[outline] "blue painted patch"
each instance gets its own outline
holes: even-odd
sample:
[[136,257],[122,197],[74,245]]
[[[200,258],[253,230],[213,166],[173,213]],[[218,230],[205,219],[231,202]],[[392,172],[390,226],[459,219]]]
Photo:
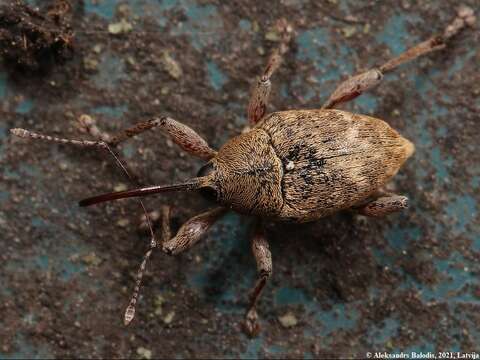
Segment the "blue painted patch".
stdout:
[[303,291],[298,289],[284,287],[277,290],[275,296],[275,303],[280,306],[285,305],[289,305],[306,303],[307,299]]
[[7,89],[7,77],[6,73],[2,72],[0,72],[0,99],[2,99],[6,97]]
[[123,157],[130,159],[134,157],[136,153],[136,148],[133,144],[129,143],[125,144],[124,144],[121,151],[122,151]]
[[399,250],[403,249],[407,247],[410,241],[419,241],[421,236],[421,230],[417,227],[402,227],[397,224],[390,229],[386,230],[385,236],[391,246],[395,249]]
[[97,107],[92,110],[93,113],[106,115],[110,117],[118,118],[123,117],[124,113],[128,111],[128,106],[126,105],[120,105],[118,106],[101,106]]
[[19,103],[15,110],[16,113],[22,114],[26,114],[30,112],[32,110],[33,106],[33,101],[30,99],[25,99]]
[[39,178],[41,174],[41,172],[38,166],[30,164],[23,163],[18,166],[18,172],[23,175],[27,175],[29,177],[35,178]]
[[431,164],[435,169],[436,181],[443,181],[447,180],[449,175],[448,168],[453,165],[453,159],[450,155],[443,159],[440,152],[441,151],[439,147],[436,147],[431,150]]
[[388,20],[381,32],[377,33],[375,37],[378,42],[386,44],[390,49],[393,55],[398,55],[406,50],[408,46],[416,43],[417,39],[413,36],[408,33],[406,26],[407,22],[413,22],[419,18],[409,13],[408,17],[405,15],[396,15]]
[[4,155],[5,141],[5,140],[7,137],[7,130],[6,125],[0,122],[0,159],[2,159]]
[[311,61],[316,70],[315,76],[319,84],[331,80],[338,80],[342,77],[343,73],[347,73],[351,74],[353,71],[351,52],[349,48],[343,45],[339,45],[333,51],[329,51],[328,54],[324,54],[326,48],[331,46],[329,30],[323,28],[314,28],[302,32],[296,39],[298,47],[297,58],[301,61]]
[[8,201],[10,197],[10,193],[9,193],[5,191],[0,191],[0,204],[4,203]]
[[160,0],[160,2],[159,6],[164,10],[169,10],[178,5],[180,1],[178,0]]
[[106,53],[101,59],[100,63],[98,67],[98,71],[93,78],[93,80],[96,86],[101,89],[104,88],[115,88],[118,84],[118,82],[128,77],[125,71],[125,65],[122,59],[117,57],[112,54]]
[[437,137],[442,138],[442,137],[445,138],[447,136],[448,132],[447,127],[445,126],[440,126],[437,130],[437,132],[436,130]]
[[472,177],[472,178],[470,182],[471,186],[474,190],[478,190],[478,188],[480,185],[480,176],[476,176]]
[[47,255],[40,255],[34,258],[33,257],[34,267],[35,267],[41,270],[47,270],[49,267],[49,256]]
[[448,79],[452,77],[456,74],[460,72],[465,65],[465,63],[471,60],[475,61],[474,58],[477,52],[477,48],[471,48],[467,53],[467,54],[461,57],[460,56],[456,57],[455,56],[454,64],[448,67],[447,72]]
[[213,88],[217,91],[221,89],[226,82],[227,81],[227,77],[223,74],[217,65],[217,64],[212,61],[208,61],[207,64],[207,69],[210,83]]
[[368,332],[368,339],[371,343],[383,346],[388,340],[396,337],[398,332],[400,328],[400,323],[397,319],[393,318],[386,318],[379,324],[371,327]]
[[15,347],[18,351],[11,353],[4,353],[0,352],[0,358],[5,360],[16,359],[47,359],[54,358],[50,351],[46,345],[41,345],[35,344],[35,346],[26,341],[24,336],[17,334],[15,337]]
[[446,210],[447,215],[450,217],[453,223],[453,227],[452,231],[456,236],[466,231],[466,227],[469,223],[474,221],[477,214],[477,205],[475,199],[469,195],[459,195],[452,201],[447,205]]
[[258,358],[259,352],[261,348],[263,340],[262,341],[261,337],[257,337],[257,338],[249,340],[248,343],[246,351],[242,354],[241,354],[239,358],[242,359],[254,359]]
[[85,0],[85,11],[88,13],[93,13],[108,20],[113,19],[118,1],[112,0],[95,1],[89,0]]
[[272,345],[268,347],[267,352],[271,354],[281,354],[286,351],[285,347],[278,345]]
[[39,228],[47,228],[49,224],[43,219],[39,217],[33,217],[31,221],[31,223],[32,227]]
[[249,256],[251,251],[248,251],[249,243],[246,239],[249,226],[249,221],[245,219],[240,223],[241,218],[238,214],[232,213],[227,213],[221,220],[216,223],[210,231],[211,237],[215,239],[215,245],[211,246],[219,246],[215,250],[215,259],[211,259],[207,262],[201,264],[195,272],[186,274],[189,285],[199,293],[204,298],[209,298],[209,301],[215,301],[217,307],[224,313],[243,314],[245,310],[243,305],[236,301],[242,293],[247,293],[255,282],[255,267],[251,258],[252,266],[248,266],[239,271],[239,264],[228,264],[232,266],[228,271],[228,277],[224,279],[224,285],[222,286],[221,293],[212,298],[206,291],[211,284],[211,276],[216,273],[220,266],[225,270],[225,259],[230,258],[233,251]]
[[239,26],[242,30],[246,31],[250,31],[252,26],[250,21],[245,19],[241,19],[239,22]]
[[359,107],[360,111],[360,113],[367,114],[372,114],[376,111],[378,103],[377,97],[369,93],[366,93],[359,97],[355,100],[355,104]]
[[[297,54],[297,58],[302,61],[307,60],[316,62],[322,58],[319,53],[320,49],[330,44],[328,40],[329,35],[328,30],[324,28],[313,28],[315,29],[310,29],[303,32],[296,38],[297,46],[298,50]],[[326,65],[331,60],[325,60]]]
[[358,318],[358,313],[353,310],[350,306],[346,307],[344,303],[338,303],[333,305],[332,309],[328,311],[322,311],[318,309],[314,318],[321,323],[322,327],[322,334],[327,335],[335,331],[340,329],[345,330],[352,329],[356,326],[356,322]]
[[[221,17],[217,10],[216,6],[210,4],[202,5],[198,5],[194,0],[180,0],[176,5],[184,9],[187,21],[179,23],[177,27],[172,30],[172,35],[186,35],[190,37],[192,46],[198,50],[201,50],[206,44],[213,44],[216,40],[220,39],[220,34],[223,28],[223,22]],[[167,7],[171,5],[171,3],[167,3]]]
[[478,284],[478,280],[472,270],[468,266],[468,261],[457,252],[453,252],[448,259],[442,260],[437,259],[434,263],[436,269],[443,278],[441,282],[432,287],[421,285],[415,282],[411,284],[420,292],[421,298],[425,301],[429,301],[442,299],[448,302],[449,306],[453,306],[455,302],[462,302],[480,303],[479,299],[473,294],[471,289],[468,291],[464,290],[464,287],[470,284]]

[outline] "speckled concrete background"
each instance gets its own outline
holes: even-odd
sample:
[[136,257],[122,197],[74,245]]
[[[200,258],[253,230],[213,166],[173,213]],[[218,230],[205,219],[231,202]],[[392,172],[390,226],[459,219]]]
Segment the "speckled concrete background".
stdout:
[[[42,76],[28,76],[0,66],[0,272],[0,358],[47,357],[320,357],[363,357],[366,352],[457,351],[480,351],[480,252],[479,191],[480,35],[477,27],[459,35],[447,50],[426,56],[387,76],[382,85],[344,108],[382,118],[415,143],[418,150],[390,186],[413,200],[410,210],[383,220],[341,214],[304,226],[269,224],[269,232],[275,271],[261,302],[262,334],[251,341],[239,329],[246,304],[246,295],[255,278],[254,262],[248,247],[252,221],[230,212],[196,248],[174,259],[155,252],[146,275],[137,317],[128,329],[122,326],[122,315],[129,298],[138,265],[149,238],[136,230],[140,211],[135,201],[124,201],[88,209],[77,208],[78,199],[128,184],[108,156],[76,148],[10,139],[8,128],[21,127],[72,138],[81,136],[75,119],[87,113],[109,132],[155,114],[168,114],[196,129],[216,148],[246,125],[246,108],[250,85],[265,63],[269,50],[275,46],[274,21],[286,16],[298,33],[280,71],[275,75],[271,109],[318,108],[342,78],[388,59],[442,28],[453,19],[457,1],[314,1],[282,0],[268,6],[260,1],[85,0],[74,3],[75,57]],[[122,145],[122,155],[145,184],[167,183],[194,175],[201,163],[184,154],[154,131]],[[166,202],[174,206],[176,226],[208,205],[197,195],[174,195],[146,199],[151,210]],[[107,27],[121,20],[133,26],[130,32],[112,35]],[[162,59],[166,51],[178,64],[182,72],[173,74]],[[289,328],[279,320],[288,313],[296,324]],[[478,13],[478,0],[465,0]]]

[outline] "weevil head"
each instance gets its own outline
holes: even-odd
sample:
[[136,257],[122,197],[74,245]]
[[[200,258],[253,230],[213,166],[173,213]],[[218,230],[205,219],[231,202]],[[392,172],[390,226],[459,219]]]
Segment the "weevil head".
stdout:
[[273,216],[279,214],[283,205],[281,182],[283,174],[282,163],[275,153],[267,133],[259,129],[255,129],[229,140],[210,161],[200,169],[197,177],[178,183],[167,185],[157,185],[98,195],[80,201],[79,206],[88,206],[114,200],[155,194],[174,191],[200,191],[204,196],[238,212],[266,216]]
[[231,139],[220,149],[216,156],[200,169],[198,176],[209,180],[206,186],[201,187],[200,192],[208,198],[242,213],[261,215],[274,215],[280,211],[283,201],[281,189],[282,165],[271,146],[269,137],[263,130],[255,129]]

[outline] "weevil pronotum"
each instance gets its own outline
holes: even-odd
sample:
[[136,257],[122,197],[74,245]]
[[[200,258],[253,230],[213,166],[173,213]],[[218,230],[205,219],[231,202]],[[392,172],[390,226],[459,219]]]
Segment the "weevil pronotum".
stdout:
[[252,290],[244,327],[248,334],[255,335],[259,330],[256,304],[268,279],[272,273],[272,259],[267,240],[262,229],[262,219],[287,220],[298,222],[312,221],[341,210],[349,209],[362,215],[379,217],[408,208],[407,197],[386,192],[383,187],[399,170],[402,165],[414,152],[414,145],[399,134],[384,121],[369,116],[355,114],[333,108],[356,97],[380,83],[384,75],[406,62],[433,51],[445,48],[449,40],[467,26],[473,25],[475,17],[472,9],[463,6],[458,9],[456,18],[443,32],[411,48],[380,66],[352,77],[341,83],[321,108],[309,110],[295,110],[267,113],[267,103],[271,89],[270,80],[287,52],[294,31],[285,19],[278,21],[277,26],[281,29],[282,39],[278,48],[274,50],[263,73],[255,85],[250,99],[247,112],[250,125],[243,133],[231,139],[216,152],[192,129],[169,117],[160,117],[139,123],[113,136],[101,132],[89,117],[81,117],[82,124],[96,140],[71,140],[43,135],[22,129],[12,129],[11,133],[19,137],[44,140],[86,147],[97,147],[109,151],[128,174],[112,148],[124,141],[149,129],[159,128],[184,150],[206,162],[195,177],[178,184],[145,187],[100,195],[79,201],[82,207],[112,200],[175,191],[199,191],[216,202],[218,206],[188,220],[171,238],[169,224],[169,207],[162,208],[162,239],[160,245],[155,239],[148,214],[141,201],[151,233],[152,240],[139,269],[133,294],[124,316],[125,325],[132,321],[146,264],[154,249],[158,247],[167,254],[176,255],[190,248],[200,240],[211,226],[229,209],[244,214],[255,215],[258,219],[251,245],[258,272],[258,278]]

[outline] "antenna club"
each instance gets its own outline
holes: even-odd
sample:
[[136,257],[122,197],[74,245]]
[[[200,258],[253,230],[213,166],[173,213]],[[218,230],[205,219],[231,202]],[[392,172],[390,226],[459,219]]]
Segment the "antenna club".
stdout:
[[27,130],[20,128],[12,128],[14,129],[10,129],[10,133],[14,135],[22,138],[26,138],[29,137],[30,132]]
[[126,309],[124,317],[124,325],[127,326],[130,324],[133,319],[135,315],[135,307],[131,305],[129,305]]

